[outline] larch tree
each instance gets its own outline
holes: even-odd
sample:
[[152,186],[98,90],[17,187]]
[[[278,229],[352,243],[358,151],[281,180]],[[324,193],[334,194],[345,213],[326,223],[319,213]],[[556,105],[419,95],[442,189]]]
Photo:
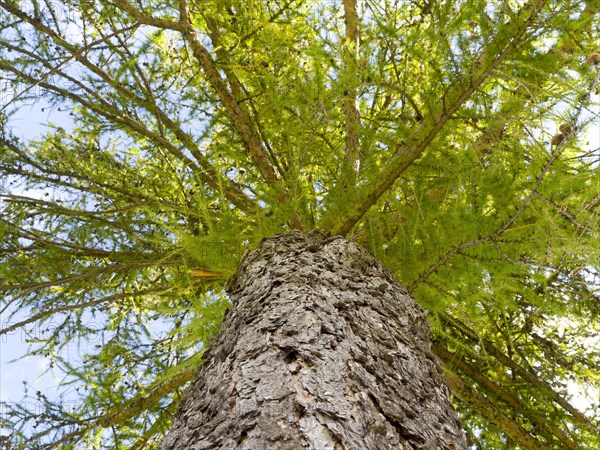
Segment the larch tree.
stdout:
[[[1,140],[0,145],[0,278],[2,333],[26,332],[31,355],[44,355],[62,378],[62,398],[28,390],[25,397],[41,406],[32,412],[22,403],[3,404],[1,444],[8,448],[179,448],[368,449],[400,448],[555,449],[600,449],[600,327],[599,150],[589,134],[597,120],[600,65],[600,4],[595,0],[528,1],[276,0],[182,0],[168,3],[152,0],[0,1]],[[34,110],[48,114],[47,126],[34,137],[25,139],[15,119]]]

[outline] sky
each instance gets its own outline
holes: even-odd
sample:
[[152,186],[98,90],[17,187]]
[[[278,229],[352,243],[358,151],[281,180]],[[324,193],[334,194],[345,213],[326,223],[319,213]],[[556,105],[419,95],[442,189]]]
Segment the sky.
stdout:
[[[58,397],[60,382],[59,375],[48,370],[51,362],[49,358],[38,356],[31,356],[15,361],[23,356],[27,351],[29,347],[25,340],[29,337],[24,330],[16,330],[0,336],[0,400],[6,402],[16,402],[23,403],[24,393],[24,382],[30,385],[30,394],[40,390],[51,398]],[[22,108],[17,115],[11,117],[10,123],[14,134],[23,140],[36,138],[46,130],[45,124],[52,121],[65,127],[69,126],[68,115],[54,113],[43,100],[39,100],[26,107]],[[6,101],[10,101],[14,95],[12,88],[0,85],[0,88],[6,88],[0,94],[0,107],[4,105]],[[0,327],[4,329],[20,319],[25,317],[16,317],[9,321],[0,315]],[[36,411],[42,407],[33,399],[26,401],[28,407]],[[43,330],[33,326],[32,335],[41,334]],[[36,196],[42,193],[28,192],[28,195]],[[0,409],[0,419],[7,412]]]

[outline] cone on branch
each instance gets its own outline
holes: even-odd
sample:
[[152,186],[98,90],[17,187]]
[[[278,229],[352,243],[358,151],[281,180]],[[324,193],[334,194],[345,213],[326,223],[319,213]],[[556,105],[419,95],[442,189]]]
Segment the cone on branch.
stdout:
[[587,56],[587,60],[588,64],[592,65],[596,65],[600,64],[600,53],[596,52],[592,52]]

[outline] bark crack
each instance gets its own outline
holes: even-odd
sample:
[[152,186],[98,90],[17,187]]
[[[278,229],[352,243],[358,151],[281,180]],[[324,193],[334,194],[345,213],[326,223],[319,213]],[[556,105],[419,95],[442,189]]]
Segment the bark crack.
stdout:
[[399,420],[386,413],[381,406],[379,401],[373,393],[369,392],[368,396],[371,401],[377,412],[383,416],[388,423],[398,432],[398,434],[404,437],[408,440],[412,442],[421,443],[425,443],[425,440],[419,435],[412,432],[404,426],[402,422]]

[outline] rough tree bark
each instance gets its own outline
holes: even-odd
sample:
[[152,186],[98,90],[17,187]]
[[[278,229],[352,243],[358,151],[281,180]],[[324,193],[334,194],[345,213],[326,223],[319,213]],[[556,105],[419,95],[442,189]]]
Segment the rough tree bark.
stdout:
[[341,237],[325,238],[321,235],[291,232],[263,240],[259,248],[247,255],[227,286],[233,305],[225,318],[220,332],[206,352],[203,364],[182,402],[173,427],[158,447],[162,450],[239,449],[257,450],[340,449],[370,450],[395,449],[467,449],[467,442],[458,419],[449,401],[449,392],[440,368],[430,350],[430,329],[425,313],[382,265],[356,244]]

